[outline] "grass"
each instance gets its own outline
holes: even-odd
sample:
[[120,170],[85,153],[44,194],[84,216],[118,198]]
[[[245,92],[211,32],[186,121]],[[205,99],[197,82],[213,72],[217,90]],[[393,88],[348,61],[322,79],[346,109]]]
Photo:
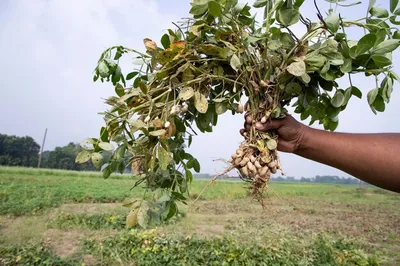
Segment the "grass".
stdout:
[[[136,180],[129,175],[114,175],[108,180],[103,180],[100,173],[0,167],[0,265],[109,265],[131,265],[132,260],[138,265],[154,264],[170,261],[164,265],[172,265],[178,261],[186,261],[188,265],[203,264],[232,264],[234,260],[239,265],[262,265],[259,261],[268,261],[270,265],[373,265],[377,263],[400,265],[400,195],[373,187],[360,190],[359,186],[297,183],[271,183],[265,200],[268,209],[264,210],[249,197],[245,182],[221,180],[210,186],[195,204],[189,200],[189,205],[181,207],[187,215],[151,231],[138,228],[132,231],[125,229],[124,222],[128,210],[120,205],[124,199],[142,197],[143,190],[139,188],[130,190]],[[194,180],[190,188],[191,199],[196,198],[208,180]]]
[[[130,175],[114,175],[108,180],[104,180],[98,172],[82,172],[42,169],[35,169],[4,167],[0,167],[0,215],[10,214],[18,216],[35,214],[47,209],[57,207],[65,203],[73,203],[120,202],[125,199],[141,197],[143,192],[140,188],[131,189],[135,181]],[[291,183],[272,183],[267,195],[272,198],[278,195],[283,199],[287,198],[300,197],[331,202],[353,202],[371,204],[379,204],[383,206],[390,206],[398,202],[398,197],[387,198],[394,193],[385,194],[378,190],[367,197],[357,192],[357,186],[346,185],[313,184]],[[202,200],[242,199],[248,198],[248,191],[245,183],[222,180],[209,187],[201,197]],[[195,180],[191,186],[191,197],[195,198],[207,183],[207,180]]]

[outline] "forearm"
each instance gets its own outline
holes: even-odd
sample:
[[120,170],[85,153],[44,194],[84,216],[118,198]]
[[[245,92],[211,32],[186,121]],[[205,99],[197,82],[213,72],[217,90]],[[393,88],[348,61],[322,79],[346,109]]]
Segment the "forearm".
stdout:
[[364,181],[393,191],[400,192],[400,134],[357,134],[335,133],[328,132],[309,128],[305,134],[296,153],[301,156],[342,170]]

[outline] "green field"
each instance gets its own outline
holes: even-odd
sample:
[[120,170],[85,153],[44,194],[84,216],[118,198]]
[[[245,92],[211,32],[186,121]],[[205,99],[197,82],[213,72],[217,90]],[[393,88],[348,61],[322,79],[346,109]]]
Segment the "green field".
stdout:
[[[0,265],[241,265],[400,265],[400,195],[372,187],[342,185],[287,183],[272,183],[266,195],[266,210],[249,197],[245,182],[221,180],[207,189],[198,202],[189,201],[188,206],[182,206],[183,215],[159,227],[145,230],[137,228],[130,230],[125,228],[125,216],[129,210],[120,205],[126,199],[142,197],[143,190],[139,188],[131,189],[135,181],[130,175],[116,175],[107,180],[102,179],[100,173],[86,173],[66,171],[0,167]],[[191,186],[190,199],[196,198],[206,184],[207,180],[195,180]]]

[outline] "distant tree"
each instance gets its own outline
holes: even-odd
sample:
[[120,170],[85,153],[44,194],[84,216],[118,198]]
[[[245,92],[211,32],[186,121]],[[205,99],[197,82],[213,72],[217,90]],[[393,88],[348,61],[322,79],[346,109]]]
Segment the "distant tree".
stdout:
[[36,143],[32,137],[28,136],[22,137],[18,137],[14,135],[11,136],[3,134],[0,134],[0,165],[19,166],[32,167],[36,166],[39,152],[40,148],[39,144]]
[[82,150],[81,145],[71,142],[67,145],[62,147],[57,147],[52,151],[45,151],[43,154],[43,167],[48,168],[62,169],[69,170],[78,170],[76,171],[84,170],[86,171],[91,170],[96,170],[92,163],[77,164],[75,161],[76,155]]

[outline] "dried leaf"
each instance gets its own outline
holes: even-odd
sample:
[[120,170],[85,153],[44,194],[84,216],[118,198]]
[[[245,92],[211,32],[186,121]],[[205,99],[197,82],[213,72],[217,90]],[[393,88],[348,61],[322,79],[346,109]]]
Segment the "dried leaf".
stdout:
[[207,112],[208,108],[208,103],[207,99],[204,94],[200,93],[199,91],[195,91],[194,95],[195,107],[199,112],[204,114]]
[[194,95],[195,93],[193,88],[191,87],[185,87],[183,88],[182,88],[179,94],[178,98],[183,101],[185,101],[191,99]]
[[131,210],[127,217],[126,218],[126,227],[129,228],[130,228],[136,225],[137,223],[138,225],[138,216],[139,208],[138,208],[134,210]]
[[151,52],[157,50],[158,47],[157,46],[155,42],[150,39],[146,38],[145,38],[143,42],[144,42],[145,48],[146,46],[147,51]]
[[236,71],[238,71],[241,66],[242,63],[241,62],[239,57],[235,54],[233,54],[232,58],[231,56],[230,64],[232,68]]
[[165,134],[166,132],[166,130],[165,129],[162,129],[158,130],[149,132],[149,135],[154,136],[161,136]]
[[299,62],[294,62],[290,64],[287,68],[287,71],[291,74],[299,77],[305,74],[306,74],[306,67],[304,61],[297,61]]
[[274,139],[268,139],[266,143],[269,150],[275,150],[277,147],[277,141]]

